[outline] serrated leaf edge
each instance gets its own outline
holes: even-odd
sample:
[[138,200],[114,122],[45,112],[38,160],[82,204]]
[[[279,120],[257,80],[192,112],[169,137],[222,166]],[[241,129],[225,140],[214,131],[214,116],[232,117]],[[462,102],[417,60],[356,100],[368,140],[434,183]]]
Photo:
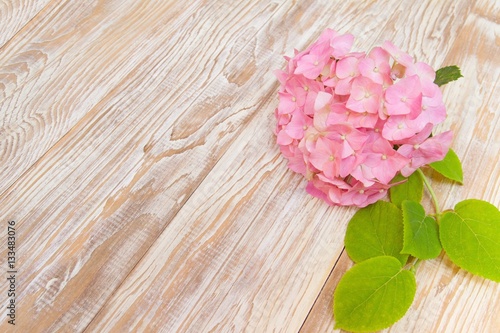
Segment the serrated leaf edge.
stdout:
[[[428,260],[437,258],[441,253],[443,249],[441,239],[440,240],[439,225],[438,228],[438,239],[440,243],[441,247],[441,251],[440,252],[437,256],[429,257],[419,257],[409,252],[405,252],[404,253],[405,249],[406,229],[405,220],[403,209],[403,204],[405,201],[414,202],[418,204],[423,208],[423,206],[419,203],[412,200],[404,200],[401,205],[401,211],[403,222],[403,248],[401,252],[399,253],[403,254],[407,254],[416,258],[423,260]],[[425,209],[424,210],[424,219],[428,217],[430,217],[434,219],[433,217],[426,214]]]
[[[464,77],[461,72],[460,68],[456,65],[448,65],[450,66],[445,66],[437,70],[436,71],[436,77],[434,81],[434,83],[440,87],[444,85],[457,80],[460,78]],[[448,81],[441,83],[438,80],[437,75],[439,71],[447,69],[448,68],[456,68],[458,71],[459,76]]]
[[[352,261],[356,263],[360,263],[373,258],[384,256],[389,256],[393,257],[399,261],[404,266],[407,262],[409,256],[400,252],[399,253],[395,252],[393,255],[386,253],[384,248],[383,250],[384,252],[380,252],[380,254],[367,258],[359,260],[359,257],[356,255],[353,256],[352,251],[350,254],[350,243],[349,246],[345,246],[346,252],[349,257]],[[380,200],[370,205],[365,207],[364,207],[359,210],[353,215],[349,221],[347,226],[346,233],[344,236],[344,244],[347,244],[347,237],[351,222],[356,216],[360,211],[369,209],[369,215],[373,216],[372,212],[376,205],[385,205],[388,206],[384,208],[397,209],[401,215],[401,208],[391,202],[387,201]],[[394,256],[397,254],[399,255],[398,257]],[[403,228],[404,233],[404,225],[402,224]],[[402,218],[401,223],[403,223]]]
[[[458,156],[454,150],[450,148],[449,150],[443,159],[428,164],[428,166],[441,175],[447,179],[456,182],[461,185],[463,185],[463,169],[462,164]],[[459,165],[460,169],[459,174],[460,178],[458,179],[452,178],[446,175],[445,175],[440,171],[435,168],[435,163],[438,163],[443,161],[450,152],[452,152],[459,162]]]
[[[390,325],[376,329],[376,331],[381,330],[387,328],[391,326],[403,318],[411,307],[415,299],[416,293],[416,280],[414,272],[406,269],[404,267],[398,259],[392,256],[385,255],[385,256],[372,257],[354,265],[350,269],[346,271],[337,285],[338,286],[340,282],[346,275],[350,271],[355,267],[362,263],[366,263],[368,261],[381,258],[381,257],[385,257],[395,259],[398,263],[400,267],[399,271],[389,280],[383,285],[385,285],[394,279],[398,275],[404,271],[411,273],[412,278],[412,298],[410,303],[405,313],[404,313]],[[335,320],[334,329],[341,329],[353,332],[373,332],[373,329],[367,330],[349,330],[349,328],[338,326],[338,322],[339,321]],[[334,301],[333,306],[334,317],[335,315],[335,307],[336,303]],[[335,300],[336,296],[337,288],[336,288],[334,292],[334,299]],[[376,291],[372,293],[372,295],[382,287],[381,285]]]
[[[496,280],[490,277],[487,277],[481,274],[468,269],[455,262],[452,257],[449,256],[448,252],[445,247],[443,241],[441,237],[441,227],[439,230],[439,238],[442,246],[449,259],[458,267],[476,276],[477,276],[496,282],[500,282],[500,278]],[[446,214],[453,214],[455,215],[463,221],[465,221],[464,219],[453,210],[451,210],[446,212],[442,215],[442,219]],[[500,270],[500,267],[496,266],[495,267]],[[459,204],[465,201],[467,200],[465,200],[459,203]],[[469,199],[472,200],[474,199]]]

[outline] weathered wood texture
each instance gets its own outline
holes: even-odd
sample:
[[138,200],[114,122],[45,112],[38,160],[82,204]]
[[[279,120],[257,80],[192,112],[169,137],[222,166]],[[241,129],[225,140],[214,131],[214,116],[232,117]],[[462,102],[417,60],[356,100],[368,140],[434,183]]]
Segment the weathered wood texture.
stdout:
[[[499,3],[495,1],[240,1],[85,1],[5,1],[0,4],[0,147],[0,221],[17,220],[17,322],[15,329],[2,318],[1,332],[123,332],[127,331],[198,332],[333,332],[332,294],[339,279],[351,264],[343,249],[343,235],[354,208],[330,207],[304,193],[305,180],[288,170],[273,137],[277,82],[271,71],[284,65],[282,55],[305,47],[327,27],[356,35],[355,50],[365,50],[388,39],[435,68],[457,63],[466,77],[442,89],[450,115],[439,130],[455,130],[453,147],[464,163],[465,186],[458,186],[435,176],[434,187],[445,208],[467,198],[479,198],[500,205],[500,139],[498,106],[500,93]],[[417,272],[418,295],[406,317],[387,332],[497,332],[500,325],[500,286],[457,269],[445,256],[422,264]],[[6,236],[0,236],[0,267],[6,270]],[[0,305],[7,302],[5,282],[1,282]]]
[[[30,1],[28,0],[10,0],[0,2],[0,48],[25,26],[33,20],[36,16],[49,2],[49,0]],[[45,16],[47,12],[43,12],[39,17]]]

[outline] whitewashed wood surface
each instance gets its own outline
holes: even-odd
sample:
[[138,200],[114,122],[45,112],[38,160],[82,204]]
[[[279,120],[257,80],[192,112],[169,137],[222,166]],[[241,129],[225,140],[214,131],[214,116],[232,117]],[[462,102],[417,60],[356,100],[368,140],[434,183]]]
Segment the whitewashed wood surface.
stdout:
[[[273,132],[278,83],[271,71],[285,66],[282,56],[306,47],[327,27],[356,36],[354,50],[367,50],[387,39],[435,68],[457,64],[465,77],[442,88],[450,117],[438,129],[455,131],[453,147],[464,164],[464,186],[459,186],[432,174],[436,192],[445,209],[466,198],[479,198],[500,206],[500,108],[500,3],[494,0],[390,1],[136,1],[130,0],[34,1],[8,0],[0,2],[0,258],[0,270],[7,276],[7,221],[16,220],[17,253],[16,326],[7,324],[7,281],[0,282],[0,332],[333,332],[332,294],[339,279],[352,264],[343,250],[344,231],[355,208],[331,207],[305,193],[305,180],[288,170],[276,144]],[[415,301],[406,316],[386,332],[500,332],[500,285],[465,273],[443,256],[421,264],[417,273],[418,288]]]

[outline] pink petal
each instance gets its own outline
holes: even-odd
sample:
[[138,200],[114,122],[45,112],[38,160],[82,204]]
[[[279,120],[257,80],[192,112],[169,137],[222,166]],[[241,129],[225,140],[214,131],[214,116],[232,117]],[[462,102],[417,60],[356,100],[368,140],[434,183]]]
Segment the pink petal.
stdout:
[[332,95],[328,93],[320,91],[317,95],[316,98],[314,105],[314,110],[317,110],[315,111],[322,109],[327,105],[328,105],[332,98]]
[[292,143],[293,141],[293,139],[287,134],[285,130],[281,130],[278,134],[277,139],[277,144],[282,145],[288,145]]
[[409,55],[407,53],[403,52],[397,47],[389,41],[385,41],[382,46],[382,48],[388,52],[394,59],[397,62],[401,64],[406,67],[413,65],[413,58]]
[[334,48],[333,49],[332,55],[337,59],[344,56],[348,53],[352,46],[354,41],[354,36],[350,34],[343,34],[345,35],[338,36],[333,39],[330,45]]
[[342,59],[341,59],[337,62],[336,71],[337,76],[341,79],[344,79],[349,77],[353,78],[358,75],[359,75],[359,71],[357,66],[359,61],[356,57],[347,57]]
[[278,109],[279,113],[283,114],[287,114],[291,113],[297,109],[297,106],[295,101],[293,101],[293,96],[292,96],[288,93],[283,92],[279,92],[279,102]]

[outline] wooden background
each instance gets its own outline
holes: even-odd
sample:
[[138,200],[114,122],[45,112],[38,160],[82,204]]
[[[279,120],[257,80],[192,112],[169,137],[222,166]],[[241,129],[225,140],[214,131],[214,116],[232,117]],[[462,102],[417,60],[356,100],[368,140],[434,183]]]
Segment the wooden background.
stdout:
[[[17,254],[17,307],[15,328],[7,323],[7,286],[5,277],[0,285],[0,332],[333,332],[332,293],[339,279],[352,264],[343,250],[344,231],[355,208],[330,207],[305,193],[305,179],[287,169],[285,160],[280,156],[273,133],[278,84],[271,70],[284,67],[283,54],[291,55],[294,48],[303,49],[327,27],[356,36],[354,50],[365,50],[389,40],[436,69],[446,65],[459,64],[465,77],[442,88],[450,115],[437,131],[452,129],[455,133],[453,147],[463,162],[465,178],[463,187],[434,175],[433,185],[445,209],[464,199],[479,198],[500,205],[500,132],[499,127],[500,65],[500,2],[494,0],[392,1],[249,1],[9,0],[0,2],[0,212],[1,216],[0,267],[7,274],[7,220],[16,220]],[[499,332],[500,325],[500,285],[465,273],[444,257],[422,263],[417,273],[417,295],[408,315],[386,332]]]

